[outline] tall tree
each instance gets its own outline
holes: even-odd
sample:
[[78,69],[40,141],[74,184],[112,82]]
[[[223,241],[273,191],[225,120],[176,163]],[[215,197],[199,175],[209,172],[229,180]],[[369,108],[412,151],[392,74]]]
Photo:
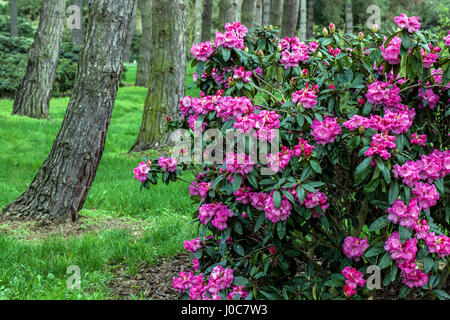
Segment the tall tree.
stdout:
[[213,5],[212,0],[203,0],[202,24],[202,30],[201,41],[206,41],[210,40],[211,36],[212,22],[212,7]]
[[136,17],[137,11],[138,6],[136,4],[132,13],[132,18],[128,28],[126,45],[125,48],[123,56],[123,61],[126,62],[130,62],[131,52],[132,41],[133,41],[135,30]]
[[242,20],[241,19],[241,14],[242,0],[220,0],[219,21],[219,28],[223,28],[226,22],[231,23]]
[[279,28],[281,28],[283,12],[283,5],[284,1],[282,0],[273,0],[271,1],[270,14],[270,24]]
[[271,0],[262,0],[264,1],[263,4],[263,25],[269,25],[270,23],[270,14]]
[[256,0],[244,0],[242,3],[242,7],[241,12],[242,12],[241,16],[242,16],[241,20],[243,24],[247,26],[249,28],[253,27],[254,22],[255,24],[256,4]]
[[306,40],[307,28],[307,8],[306,4],[307,0],[300,0],[300,41],[304,41]]
[[136,78],[136,86],[140,86],[147,87],[148,85],[150,69],[150,60],[152,40],[152,0],[138,0],[139,11],[141,15],[142,29],[142,33],[140,43],[138,59]]
[[11,37],[18,37],[18,16],[17,9],[18,11],[17,4],[17,0],[10,0],[10,33]]
[[203,4],[203,0],[195,0],[194,5],[194,40],[193,38],[194,43],[198,44],[201,40],[202,32],[202,18]]
[[[173,117],[178,113],[179,100],[184,96],[185,90],[186,46],[186,0],[153,0],[152,11],[152,53],[150,57],[150,73],[148,91],[143,113],[141,127],[136,142],[130,151],[140,151],[159,146],[167,141],[167,136],[165,131],[166,119],[167,116]],[[175,16],[177,23],[174,23]]]
[[346,33],[348,33],[352,34],[353,32],[353,15],[352,4],[352,0],[346,0],[345,5],[345,17],[346,29]]
[[13,107],[13,114],[19,115],[23,115],[35,118],[49,118],[49,103],[51,96],[54,82],[64,26],[65,4],[65,0],[48,0],[42,2],[39,26],[35,36],[34,41],[28,52],[28,60],[27,69],[24,77],[16,95]]
[[78,8],[76,12],[79,16],[77,19],[79,19],[79,25],[75,28],[72,29],[72,41],[73,43],[78,45],[82,45],[83,41],[83,0],[72,0],[72,4]]
[[296,34],[298,18],[299,8],[299,0],[284,0],[283,11],[283,17],[282,22],[281,35],[283,38],[287,36],[291,37]]
[[263,11],[263,0],[256,0],[255,9],[255,22],[260,25],[262,25]]
[[96,0],[91,3],[89,10],[89,19],[86,40],[80,54],[77,77],[75,83],[73,92],[60,130],[55,140],[50,153],[27,190],[16,200],[3,209],[5,216],[60,222],[76,220],[93,182],[104,149],[106,134],[108,129],[122,71],[122,59],[128,27],[130,22],[135,0]]
[[308,13],[307,11],[308,19],[307,34],[307,38],[312,38],[313,36],[314,18],[314,10],[315,0],[308,0]]

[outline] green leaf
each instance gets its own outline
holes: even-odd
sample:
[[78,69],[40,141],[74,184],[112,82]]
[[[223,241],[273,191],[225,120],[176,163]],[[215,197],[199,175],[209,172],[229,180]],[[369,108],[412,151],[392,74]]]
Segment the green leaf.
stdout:
[[233,249],[234,247],[235,252],[242,256],[245,256],[245,252],[243,247],[241,246],[243,245],[238,244],[234,244]]
[[281,206],[282,201],[282,197],[279,191],[274,191],[273,196],[273,200],[275,208],[279,209]]
[[388,214],[377,219],[370,225],[369,230],[371,232],[377,231],[378,230],[388,225],[390,221],[389,219],[388,221]]
[[320,174],[321,172],[322,174],[322,169],[320,165],[317,161],[313,160],[310,160],[310,164],[312,168],[315,172]]
[[305,196],[305,191],[303,187],[302,186],[298,186],[296,190],[298,198],[299,198],[299,202],[302,203],[303,203]]
[[426,256],[424,259],[424,269],[427,274],[431,269],[433,265],[434,262],[432,257],[430,256]]
[[400,299],[404,298],[410,293],[411,289],[411,288],[404,286],[400,289],[399,296]]
[[432,291],[434,292],[433,293],[441,300],[450,300],[450,295],[444,291],[436,289]]
[[381,270],[386,268],[391,264],[392,260],[392,258],[389,252],[386,252],[380,261],[378,265],[378,266]]
[[238,233],[239,235],[243,235],[243,230],[242,226],[240,222],[236,222],[233,226],[233,227],[237,234]]
[[378,179],[377,179],[370,181],[364,188],[364,192],[367,194],[371,193],[378,187],[380,180]]
[[366,178],[369,173],[371,169],[371,165],[370,165],[372,161],[372,157],[367,157],[369,158],[364,159],[357,167],[355,171],[355,184],[358,185]]
[[242,175],[238,174],[236,174],[233,180],[232,186],[233,188],[233,192],[235,192],[240,188],[242,181]]
[[280,240],[282,240],[284,238],[286,231],[286,222],[278,222],[277,225],[277,233]]
[[399,226],[399,234],[400,240],[403,244],[405,241],[405,240],[411,237],[411,234],[409,230],[403,226]]
[[384,162],[383,160],[377,159],[376,163],[383,176],[383,177],[386,182],[386,183],[390,184],[391,180],[391,175],[388,168]]
[[248,284],[250,282],[245,278],[240,276],[236,276],[235,278],[234,276],[233,283],[234,285],[239,286]]
[[394,201],[398,198],[399,192],[399,187],[397,181],[396,181],[392,184],[391,184],[388,195],[389,204],[393,204]]
[[265,219],[265,213],[263,213],[265,212],[261,213],[256,222],[255,225],[254,231],[257,232],[262,225]]
[[222,55],[223,59],[225,62],[229,60],[230,58],[231,52],[230,50],[226,48],[222,48]]
[[363,255],[368,258],[371,257],[376,256],[381,253],[386,251],[385,250],[383,247],[374,247],[370,249]]

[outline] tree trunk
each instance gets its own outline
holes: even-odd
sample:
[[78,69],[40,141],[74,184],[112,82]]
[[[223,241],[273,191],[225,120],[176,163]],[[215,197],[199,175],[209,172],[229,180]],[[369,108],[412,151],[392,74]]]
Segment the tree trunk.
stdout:
[[304,41],[306,40],[307,26],[307,12],[306,1],[308,0],[300,0],[300,41]]
[[271,0],[263,0],[263,25],[269,25],[270,23],[270,12]]
[[17,9],[17,0],[11,0],[10,3],[10,34],[12,38],[14,37],[18,37],[18,26],[17,22],[18,18]]
[[131,22],[130,22],[127,34],[127,39],[125,49],[123,55],[123,61],[126,62],[130,62],[131,54],[131,48],[135,30],[136,17],[138,5],[135,5],[133,10]]
[[219,29],[223,29],[225,23],[231,23],[242,20],[241,19],[241,14],[242,0],[221,0],[220,2],[219,21]]
[[241,8],[242,16],[242,22],[248,29],[252,28],[255,21],[256,0],[244,0],[242,3],[242,10]]
[[52,92],[62,38],[62,34],[64,26],[65,6],[65,0],[48,0],[42,2],[39,26],[32,45],[29,50],[28,55],[28,61],[26,73],[19,88],[14,102],[12,114],[21,115],[37,118],[49,118],[49,103]]
[[350,0],[346,0],[345,5],[345,15],[346,29],[346,33],[352,34],[353,32],[353,20],[352,1]]
[[202,34],[202,18],[203,4],[203,0],[195,0],[194,13],[194,43],[198,44],[201,40]]
[[270,24],[276,27],[280,28],[282,23],[283,9],[283,0],[273,0],[271,1],[270,14]]
[[139,51],[137,70],[136,79],[136,86],[148,87],[149,76],[150,70],[150,60],[152,40],[152,0],[138,0],[139,10],[141,14],[142,28],[142,32]]
[[309,6],[307,14],[308,16],[307,38],[309,38],[309,39],[313,37],[314,16],[314,10],[315,0],[309,0]]
[[212,19],[212,0],[203,0],[202,24],[202,30],[201,41],[205,42],[211,39]]
[[[166,125],[166,116],[175,117],[178,112],[179,102],[185,94],[186,48],[185,36],[186,37],[186,0],[153,0],[152,11],[152,53],[150,57],[150,70],[149,87],[143,113],[141,127],[136,142],[130,151],[139,151],[146,150],[163,145],[167,142],[168,136],[165,129]],[[175,16],[177,23],[173,23]]]
[[262,25],[263,11],[263,0],[256,0],[256,2],[255,7],[256,5],[255,12],[255,21],[258,25]]
[[77,45],[82,45],[83,41],[83,0],[73,0],[72,3],[73,5],[78,7],[79,11],[78,12],[80,16],[79,15],[80,23],[79,28],[76,28],[72,29],[72,42]]
[[[28,188],[18,199],[6,207],[3,212],[6,216],[46,221],[63,222],[76,220],[92,184],[103,152],[106,136],[122,71],[122,59],[128,27],[130,22],[135,0],[94,0],[90,6],[86,40],[80,54],[77,77],[72,95],[60,130],[55,140],[51,151],[41,168]],[[50,3],[46,0],[42,3]]]
[[296,34],[298,18],[299,8],[299,0],[284,0],[283,13],[281,36],[283,38],[287,36],[291,37]]

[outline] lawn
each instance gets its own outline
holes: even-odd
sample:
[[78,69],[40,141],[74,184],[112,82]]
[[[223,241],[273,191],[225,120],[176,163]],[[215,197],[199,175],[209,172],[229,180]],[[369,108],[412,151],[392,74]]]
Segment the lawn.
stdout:
[[[83,209],[80,213],[82,222],[76,232],[53,232],[48,236],[32,224],[11,224],[6,221],[0,221],[0,299],[104,299],[117,298],[110,289],[110,284],[114,277],[113,268],[124,267],[128,274],[135,273],[139,263],[156,264],[164,257],[170,257],[183,250],[183,241],[194,236],[195,228],[190,222],[195,208],[189,198],[188,185],[182,181],[168,186],[161,184],[152,187],[151,192],[144,190],[140,192],[139,183],[133,179],[132,170],[145,154],[127,154],[138,134],[147,89],[133,86],[136,69],[136,65],[128,65],[124,85],[119,89],[102,159],[93,185]],[[47,156],[60,127],[69,98],[51,99],[50,110],[51,121],[11,116],[13,100],[0,100],[0,204],[1,208],[19,196],[26,188]],[[78,265],[81,271],[81,290],[68,290],[66,283],[68,276],[66,270],[69,265]],[[187,73],[187,85],[191,81],[193,71],[189,69]],[[133,232],[133,226],[139,226],[138,232]],[[199,92],[191,91],[187,94],[195,95]],[[155,155],[154,151],[147,155]]]

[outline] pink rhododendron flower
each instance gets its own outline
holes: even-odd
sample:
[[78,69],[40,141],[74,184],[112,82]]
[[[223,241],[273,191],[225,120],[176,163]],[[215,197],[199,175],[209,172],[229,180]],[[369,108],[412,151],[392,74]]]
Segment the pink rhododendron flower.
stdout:
[[251,82],[252,71],[245,71],[244,67],[239,67],[241,68],[235,68],[233,78],[236,79],[242,79],[243,82]]
[[315,41],[310,41],[308,44],[309,49],[311,53],[314,53],[317,49],[319,47],[319,43]]
[[388,148],[391,149],[397,148],[395,142],[396,138],[387,134],[374,134],[372,137],[372,141],[369,148],[364,154],[364,155],[368,157],[370,156],[379,155],[382,159],[387,160],[391,155],[387,150]]
[[400,56],[401,38],[395,36],[390,42],[387,46],[388,47],[384,48],[384,41],[380,48],[382,55],[383,59],[385,59],[389,64],[394,65],[399,64],[400,62]]
[[163,171],[174,172],[177,170],[177,163],[176,159],[172,158],[167,158],[163,156],[164,157],[160,157],[158,161],[158,164]]
[[271,142],[276,137],[277,131],[275,130],[279,128],[279,118],[282,116],[273,111],[262,110],[257,113],[251,113],[247,115],[241,117],[237,117],[235,122],[233,126],[240,132],[247,134],[253,133],[254,137],[259,140]]
[[267,155],[267,159],[268,165],[271,170],[275,172],[278,172],[286,168],[289,163],[291,157],[293,153],[294,152],[287,147],[282,145],[282,151],[275,154],[270,153]]
[[234,214],[228,207],[219,202],[219,203],[204,204],[199,207],[199,213],[198,217],[201,223],[205,226],[210,220],[214,227],[220,230],[224,230],[228,227],[226,223],[228,219],[232,217]]
[[194,239],[189,241],[184,241],[184,249],[190,252],[190,253],[194,253],[201,248],[201,244],[200,237],[199,239],[198,237]]
[[281,205],[279,209],[276,208],[273,199],[273,192],[268,196],[266,198],[264,204],[264,211],[266,215],[267,219],[268,219],[274,223],[281,221],[285,221],[290,216],[292,207],[290,202],[283,194]]
[[291,38],[287,37],[280,41],[280,44],[282,49],[280,62],[284,67],[286,69],[298,66],[300,61],[301,62],[305,61],[309,59],[309,55],[308,46],[304,42],[300,42],[298,38],[294,36]]
[[307,140],[303,140],[303,139],[299,137],[299,144],[294,146],[293,155],[297,156],[295,157],[300,157],[303,153],[303,156],[307,158],[311,155],[314,148],[314,146],[309,144]]
[[420,28],[421,24],[419,21],[419,17],[413,16],[415,17],[409,17],[409,18],[403,13],[400,14],[402,15],[395,17],[394,18],[394,22],[401,28],[407,28],[409,33],[417,32]]
[[417,239],[413,238],[414,239],[406,239],[404,243],[401,242],[398,231],[394,231],[385,243],[384,249],[390,253],[393,260],[394,260],[399,264],[403,264],[407,262],[411,262],[414,261],[417,251]]
[[429,184],[421,182],[417,182],[412,190],[412,194],[416,196],[417,198],[418,203],[419,207],[425,210],[435,205],[439,199],[439,194],[436,189],[436,186],[433,184]]
[[143,183],[147,180],[148,174],[150,170],[149,166],[144,162],[140,162],[142,163],[139,163],[138,167],[134,168],[133,170],[134,176],[135,174],[134,179],[136,179],[140,182]]
[[420,221],[419,219],[413,227],[414,232],[415,230],[415,238],[418,239],[425,239],[427,236],[430,228],[425,219],[421,219]]
[[337,122],[337,117],[333,118],[325,115],[324,121],[320,121],[317,119],[314,120],[311,126],[312,131],[311,133],[313,136],[316,143],[321,144],[333,143],[337,136],[343,131]]
[[228,294],[227,297],[228,300],[233,300],[238,293],[239,295],[239,299],[245,299],[248,295],[248,293],[244,290],[244,286],[242,285],[240,286],[233,286],[233,291]]
[[403,277],[403,283],[409,287],[411,288],[416,287],[422,287],[427,284],[428,280],[428,274],[424,273],[419,269],[418,268],[414,262],[408,262],[410,263],[400,264],[399,267],[402,271],[401,273]]
[[243,25],[239,22],[234,22],[233,24],[227,23],[225,25],[225,34],[217,31],[216,33],[215,46],[217,47],[221,46],[232,49],[233,47],[241,51],[244,47],[244,37],[246,36],[248,29]]
[[388,219],[405,227],[412,227],[416,225],[418,217],[420,212],[420,208],[418,207],[417,200],[413,198],[410,201],[409,205],[405,205],[403,201],[399,200],[400,199],[395,200],[391,207],[386,210],[389,214]]
[[425,146],[425,144],[427,140],[427,135],[419,135],[416,133],[412,133],[410,142],[414,145],[414,144],[418,145]]
[[382,104],[391,107],[397,106],[401,101],[401,97],[399,96],[400,90],[398,87],[392,84],[386,83],[380,81],[376,81],[368,86],[368,92],[366,96],[369,102],[375,105]]
[[429,68],[437,61],[438,57],[438,53],[440,50],[440,48],[438,47],[434,48],[430,43],[429,46],[430,51],[428,51],[423,48],[422,47],[420,52],[422,56],[423,60],[423,64],[424,68]]
[[425,105],[429,107],[430,109],[434,109],[436,106],[439,100],[439,95],[435,94],[431,88],[427,89],[419,88],[419,94],[418,94],[421,99],[421,103],[419,105],[420,109],[425,107]]
[[318,90],[317,86],[314,86],[314,84],[311,88],[307,88],[309,87],[309,83],[307,83],[305,88],[295,92],[292,95],[292,102],[297,103],[301,103],[303,107],[307,109],[311,109],[314,108],[317,103],[316,98],[317,98],[316,93]]
[[320,206],[323,212],[329,207],[329,204],[327,203],[328,199],[324,193],[317,191],[309,193],[308,193],[305,198],[303,205],[307,208],[312,210],[312,216],[315,218],[320,218],[321,214],[318,213],[314,208]]
[[350,266],[346,266],[341,272],[347,280],[345,281],[346,285],[345,287],[344,285],[344,292],[347,296],[351,296],[356,293],[355,290],[358,286],[363,287],[367,281],[363,278],[363,274],[355,268],[351,268]]
[[203,43],[200,43],[197,45],[194,44],[191,48],[191,54],[193,54],[198,61],[207,61],[212,54],[214,53],[215,49],[212,45],[210,41],[207,41]]
[[359,261],[361,256],[364,252],[369,246],[368,242],[366,237],[362,240],[358,238],[349,236],[345,238],[342,248],[345,255],[350,259],[354,259],[355,261]]
[[232,152],[230,152],[226,154],[225,163],[227,172],[236,173],[240,174],[244,176],[253,170],[254,164],[248,155],[242,154],[236,154]]
[[434,232],[430,232],[424,239],[427,245],[428,249],[430,253],[436,253],[439,258],[443,258],[449,255],[450,255],[450,238],[442,234],[438,236],[436,236]]
[[445,37],[444,38],[445,44],[446,46],[450,46],[450,29],[448,32],[448,35]]

